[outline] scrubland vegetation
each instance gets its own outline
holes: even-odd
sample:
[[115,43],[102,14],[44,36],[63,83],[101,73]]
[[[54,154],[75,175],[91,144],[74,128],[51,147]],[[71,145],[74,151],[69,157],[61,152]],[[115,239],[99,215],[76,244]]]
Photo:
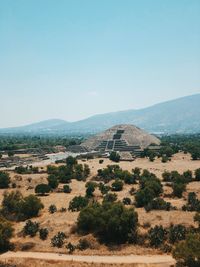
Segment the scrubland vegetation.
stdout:
[[[29,167],[18,167],[12,172],[0,171],[0,186],[3,196],[0,211],[0,246],[2,251],[15,248],[15,236],[19,235],[33,240],[39,238],[41,243],[45,242],[50,249],[63,249],[69,253],[90,249],[94,249],[94,245],[88,238],[91,234],[98,244],[110,247],[117,245],[136,246],[158,250],[162,253],[171,253],[177,260],[177,266],[199,266],[200,262],[200,202],[199,195],[200,168],[185,170],[181,173],[176,170],[165,169],[160,177],[154,172],[152,160],[152,170],[136,167],[126,169],[122,168],[120,163],[106,164],[106,160],[97,160],[99,168],[94,171],[90,165],[93,160],[83,161],[68,156],[64,164],[55,164],[41,168]],[[141,214],[152,215],[157,211],[168,213],[176,212],[191,214],[193,221],[182,223],[172,223],[165,225],[159,222],[152,224],[151,220],[143,222]],[[157,158],[164,166],[171,163],[163,163],[163,155],[173,161],[173,154],[181,150],[188,152],[193,146],[189,137],[177,141],[175,137],[166,137],[166,146]],[[55,232],[51,225],[51,220],[56,220],[58,214],[63,214],[66,223]],[[31,194],[20,188],[20,184],[25,176],[27,180],[27,184],[31,184]],[[68,221],[68,215],[73,217],[74,223],[65,229]],[[42,223],[44,214],[50,218],[48,224]],[[83,189],[80,194],[74,187],[74,182]],[[54,197],[60,193],[60,204],[54,202]],[[198,187],[196,191],[187,190],[194,184]],[[36,180],[43,175],[45,179]],[[70,200],[66,203],[61,198]],[[186,150],[182,149],[184,144]]]

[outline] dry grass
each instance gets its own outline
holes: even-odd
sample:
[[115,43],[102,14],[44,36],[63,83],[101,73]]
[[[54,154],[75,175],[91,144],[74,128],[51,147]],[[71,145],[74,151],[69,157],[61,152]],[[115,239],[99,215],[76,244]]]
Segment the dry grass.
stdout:
[[[32,242],[34,245],[31,251],[50,252],[60,252],[67,253],[65,248],[59,249],[51,247],[50,239],[59,231],[65,232],[68,237],[67,242],[78,243],[79,238],[81,237],[71,231],[75,224],[78,216],[77,212],[72,213],[68,211],[63,213],[58,212],[49,215],[48,208],[51,204],[55,204],[58,210],[63,207],[68,208],[69,203],[72,198],[77,195],[85,195],[85,182],[80,182],[73,180],[71,184],[72,191],[70,194],[60,193],[52,193],[48,196],[40,197],[45,207],[38,218],[32,219],[39,222],[41,227],[47,227],[49,230],[49,238],[45,241],[41,241],[38,236],[32,238],[19,236],[20,233],[25,223],[24,222],[14,223],[15,232],[15,236],[12,241],[16,244],[18,249],[20,249],[22,244],[28,242]],[[180,223],[186,226],[194,226],[193,218],[194,214],[193,212],[185,212],[180,209],[185,203],[184,198],[180,199],[174,199],[169,197],[171,190],[169,187],[164,187],[164,194],[168,196],[164,200],[171,202],[173,206],[176,206],[178,210],[174,211],[153,211],[146,213],[143,208],[137,209],[142,232],[145,228],[141,225],[149,224],[152,226],[160,224],[166,227],[172,224]],[[160,178],[165,170],[171,171],[176,170],[181,173],[189,169],[193,171],[200,167],[200,161],[192,161],[189,155],[179,153],[174,156],[170,162],[166,163],[162,163],[159,158],[154,161],[156,162],[151,162],[147,159],[137,159],[133,162],[120,162],[119,165],[124,169],[131,171],[133,168],[138,167],[142,169],[147,169],[155,174]],[[132,245],[119,247],[115,250],[111,250],[105,246],[99,244],[94,250],[89,249],[81,253],[89,255],[94,254],[100,255],[121,254],[130,254],[132,253],[141,255],[148,254],[158,253],[156,250]],[[21,191],[23,195],[34,193],[34,188],[36,184],[46,182],[47,174],[17,175],[12,171],[11,174],[12,182],[17,183],[17,189]],[[108,159],[104,159],[103,164],[99,164],[99,159],[95,159],[85,162],[91,167],[91,176],[89,179],[96,175],[98,169],[106,167],[109,164],[115,164]],[[192,182],[187,187],[187,192],[184,196],[186,197],[188,192],[195,191],[200,198],[200,182]],[[123,191],[117,193],[119,201],[128,196],[134,201],[133,197],[128,193],[132,186],[133,185],[125,185]],[[2,199],[4,190],[0,190],[0,203]],[[100,194],[97,189],[95,193],[96,198],[100,198]],[[136,188],[139,186],[135,185],[133,186]],[[46,265],[36,265],[38,266],[44,266]],[[61,267],[65,265],[57,265]],[[13,190],[12,188],[7,191]]]

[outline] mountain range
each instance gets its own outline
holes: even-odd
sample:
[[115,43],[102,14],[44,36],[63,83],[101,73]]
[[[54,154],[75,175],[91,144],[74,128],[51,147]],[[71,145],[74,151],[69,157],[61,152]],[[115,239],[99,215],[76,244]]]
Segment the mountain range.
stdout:
[[166,134],[175,133],[195,133],[200,132],[200,94],[196,94],[161,103],[142,109],[121,111],[97,115],[92,116],[83,120],[73,122],[69,122],[58,119],[53,119],[31,124],[25,126],[9,128],[4,128],[0,129],[0,134],[30,134],[34,135],[41,134],[56,135],[87,134],[91,134],[99,132],[118,124],[133,124],[151,133],[162,133]]

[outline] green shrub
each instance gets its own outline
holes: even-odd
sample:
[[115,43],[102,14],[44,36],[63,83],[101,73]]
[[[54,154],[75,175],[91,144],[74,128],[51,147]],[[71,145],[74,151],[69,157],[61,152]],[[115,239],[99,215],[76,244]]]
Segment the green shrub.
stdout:
[[104,195],[108,193],[110,189],[110,187],[102,183],[99,183],[99,189],[102,195]]
[[169,239],[170,243],[174,244],[175,242],[183,240],[186,238],[186,231],[187,233],[185,226],[178,224],[180,225],[171,225],[169,229]]
[[47,228],[41,228],[39,231],[39,235],[41,240],[46,240],[48,236],[49,232]]
[[173,195],[176,197],[181,198],[184,191],[185,191],[186,187],[187,186],[183,183],[173,183],[172,187],[173,189]]
[[53,203],[51,206],[50,204],[48,211],[49,209],[49,213],[53,214],[53,213],[57,212],[57,208]]
[[38,216],[40,210],[44,208],[43,204],[42,204],[40,199],[33,195],[30,195],[26,197],[23,197],[21,193],[18,191],[14,191],[9,193],[5,192],[4,195],[2,203],[2,214],[7,218],[11,220],[23,220],[30,219],[30,218]]
[[47,179],[48,180],[48,184],[50,188],[55,189],[57,188],[59,183],[57,178],[54,174],[50,174]]
[[117,199],[117,195],[114,193],[109,193],[105,195],[103,199],[103,202],[115,202]]
[[66,193],[71,193],[72,190],[69,185],[64,185],[63,188],[63,192]]
[[93,203],[82,210],[79,215],[77,224],[79,232],[88,233],[92,233],[96,235],[103,241],[107,243],[124,243],[129,240],[130,236],[136,233],[137,229],[138,219],[137,213],[131,208],[126,208],[123,204],[119,202],[115,203],[109,202],[104,202],[102,205],[97,203]]
[[200,168],[199,168],[195,170],[195,179],[196,181],[200,181]]
[[154,210],[164,210],[169,211],[171,208],[171,203],[169,202],[167,202],[161,198],[157,198],[155,199],[154,199],[145,206],[145,210],[147,211]]
[[123,182],[120,180],[118,179],[114,181],[111,186],[113,192],[114,191],[121,191],[123,188]]
[[37,233],[39,230],[39,223],[35,222],[33,222],[30,220],[28,220],[25,225],[23,229],[23,233],[25,236],[30,235],[28,236],[34,237]]
[[151,188],[147,187],[143,188],[145,189],[141,189],[137,191],[135,196],[136,206],[138,207],[142,207],[147,206],[151,201],[152,203],[152,201],[154,197],[154,192]]
[[85,238],[81,239],[80,239],[78,244],[77,247],[79,250],[85,250],[92,247],[91,246],[91,245],[89,241]]
[[161,226],[157,226],[157,224],[155,227],[150,229],[148,233],[149,235],[150,245],[157,248],[158,247],[162,245],[166,239],[167,235],[167,233],[165,229]]
[[178,266],[193,267],[199,267],[200,265],[200,235],[199,233],[197,234],[190,234],[185,238],[187,239],[178,243],[177,243],[173,251],[173,257],[176,259],[177,263]]
[[8,173],[0,171],[0,189],[4,189],[9,187],[10,181],[10,177]]
[[66,235],[62,232],[58,232],[57,235],[56,235],[51,239],[51,243],[53,247],[61,248],[63,246],[65,238],[66,238]]
[[35,193],[39,195],[43,196],[47,194],[51,191],[51,187],[47,184],[38,184],[35,188]]
[[77,196],[75,197],[70,201],[68,210],[73,212],[78,211],[79,211],[88,205],[89,201],[88,198],[80,196]]
[[131,205],[131,199],[127,197],[123,198],[123,201],[122,201],[124,205]]
[[85,186],[86,188],[86,197],[90,198],[93,197],[93,193],[94,193],[96,187],[96,183],[92,182],[87,182]]
[[112,161],[117,162],[121,161],[120,160],[120,156],[117,152],[113,151],[110,153],[109,159]]
[[191,211],[195,211],[200,212],[200,200],[197,199],[196,193],[192,192],[191,191],[188,195],[187,205],[186,203],[185,207],[184,205],[182,209],[184,210]]
[[74,251],[75,251],[76,247],[77,246],[73,245],[70,241],[66,246],[66,247],[68,250],[71,255]]
[[10,239],[12,238],[14,230],[11,223],[4,218],[5,217],[0,216],[0,252],[7,251],[5,250],[9,249],[10,245]]

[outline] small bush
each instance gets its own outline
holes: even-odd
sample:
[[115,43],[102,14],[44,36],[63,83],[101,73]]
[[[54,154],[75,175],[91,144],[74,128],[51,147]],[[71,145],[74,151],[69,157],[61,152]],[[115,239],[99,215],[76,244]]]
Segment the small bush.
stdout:
[[187,186],[183,183],[173,183],[173,187],[172,185],[173,191],[173,195],[176,197],[181,198],[184,191],[185,191],[186,187]]
[[120,160],[120,156],[117,152],[113,151],[110,153],[109,159],[112,161],[117,162],[121,161]]
[[86,197],[90,198],[93,197],[93,193],[94,193],[96,187],[96,183],[92,182],[87,182],[85,186],[86,188]]
[[195,170],[195,179],[196,181],[200,181],[200,168],[199,168]]
[[122,199],[124,200],[122,201],[124,205],[131,205],[131,199],[127,197]]
[[37,233],[39,230],[39,223],[35,222],[33,222],[30,220],[28,220],[25,225],[23,229],[23,233],[25,236],[28,235],[32,237],[34,237]]
[[89,241],[85,238],[81,239],[80,239],[78,244],[77,247],[79,250],[85,250],[91,247],[91,245]]
[[119,202],[115,203],[109,202],[103,202],[102,205],[98,203],[93,203],[82,210],[79,215],[78,220],[77,227],[78,225],[78,231],[82,233],[92,233],[96,235],[103,241],[107,243],[124,243],[128,241],[131,237],[135,235],[137,229],[138,219],[137,213],[131,208],[126,208],[123,204]]
[[56,189],[57,188],[59,183],[57,178],[56,175],[52,174],[50,174],[47,179],[48,180],[48,184],[51,189]]
[[51,191],[51,187],[47,184],[38,184],[35,188],[35,193],[39,195],[43,196],[47,194]]
[[10,181],[10,177],[8,173],[0,171],[0,189],[4,189],[9,187]]
[[66,193],[71,193],[72,190],[69,185],[64,185],[63,188],[63,192]]
[[149,235],[150,245],[157,248],[158,247],[162,245],[166,238],[167,233],[165,229],[161,226],[155,226],[155,227],[150,229],[149,231]]
[[12,224],[4,218],[5,217],[0,216],[0,252],[2,252],[8,249],[9,249],[10,245],[10,239],[12,238],[14,230],[12,227]]
[[110,189],[110,187],[102,183],[99,183],[99,189],[102,195],[104,195],[108,193]]
[[68,210],[73,212],[78,211],[79,211],[88,205],[89,201],[88,198],[80,196],[77,196],[75,197],[70,201]]
[[57,212],[57,208],[53,203],[51,206],[50,204],[48,211],[49,209],[49,213],[53,214],[53,213]]
[[114,193],[109,193],[105,195],[103,199],[103,202],[115,202],[117,199],[117,195]]
[[49,232],[47,228],[41,228],[39,231],[39,235],[41,240],[46,240],[48,236]]
[[171,225],[169,229],[169,239],[170,243],[174,244],[175,242],[183,240],[186,238],[186,228],[182,225],[178,224],[180,225]]
[[58,232],[57,235],[56,235],[51,239],[51,243],[53,247],[56,247],[61,248],[63,246],[65,238],[66,238],[66,235],[62,232]]
[[121,191],[123,188],[123,182],[122,181],[118,179],[119,180],[114,181],[111,186],[112,187],[112,191]]
[[70,241],[66,246],[66,247],[68,250],[71,255],[74,251],[75,251],[76,247],[77,246],[73,245]]
[[177,243],[173,251],[173,257],[176,259],[178,266],[193,267],[199,267],[200,265],[200,234],[190,234],[185,238],[187,239],[178,243]]

